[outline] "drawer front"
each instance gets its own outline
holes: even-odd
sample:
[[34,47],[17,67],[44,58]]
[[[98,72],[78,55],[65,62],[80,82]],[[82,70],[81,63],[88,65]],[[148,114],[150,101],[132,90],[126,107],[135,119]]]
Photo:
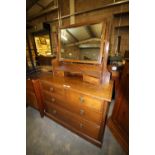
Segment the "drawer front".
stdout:
[[97,126],[97,125],[85,120],[81,126],[82,126],[82,132],[88,135],[93,138],[98,139],[99,139],[100,126]]
[[47,91],[53,94],[57,94],[57,96],[61,97],[62,96],[66,93],[64,93],[64,88],[61,86],[57,85],[53,85],[53,84],[42,81],[41,82],[42,89]]
[[62,121],[63,121],[72,127],[93,138],[98,139],[99,136],[100,126],[98,126],[95,124],[85,120],[80,117],[79,116],[72,113],[64,109],[59,107],[59,106],[51,104],[48,102],[46,102],[46,111],[52,115],[53,116],[61,120]]
[[71,102],[78,104],[82,106],[88,107],[89,108],[94,111],[98,112],[102,112],[102,105],[103,103],[102,102],[104,101],[96,99],[92,97],[90,97],[86,95],[70,90],[68,90],[67,94],[70,101]]
[[37,100],[37,99],[34,93],[29,91],[26,93],[26,102],[30,105],[36,108],[37,109],[38,109]]
[[72,112],[73,111],[75,110],[73,109],[77,109],[77,105],[73,104],[69,103],[71,102],[66,102],[66,98],[63,96],[59,97],[59,95],[55,94],[49,92],[44,90],[43,92],[44,102],[48,101],[49,102],[52,104],[58,105]]
[[60,98],[56,95],[58,94],[53,94],[46,91],[43,91],[43,95],[45,103],[47,101],[51,103],[52,104],[60,106],[64,108],[72,113],[74,113],[83,118],[93,122],[99,125],[101,124],[101,119],[102,115],[99,113],[92,111],[88,110],[90,109],[86,107],[81,105],[82,106],[78,106],[80,105],[73,102],[66,101],[64,97]]
[[76,114],[77,114],[84,119],[85,119],[92,122],[97,124],[100,125],[101,124],[102,116],[102,115],[96,112],[90,111],[88,108],[84,107],[78,107],[74,109],[73,109]]
[[65,122],[68,122],[68,116],[67,116],[65,111],[61,108],[57,107],[59,106],[54,105],[47,101],[45,101],[45,111],[55,117]]

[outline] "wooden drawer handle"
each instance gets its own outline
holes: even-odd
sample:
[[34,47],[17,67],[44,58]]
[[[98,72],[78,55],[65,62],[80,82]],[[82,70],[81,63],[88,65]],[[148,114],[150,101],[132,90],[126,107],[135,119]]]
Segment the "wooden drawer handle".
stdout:
[[84,98],[81,96],[79,97],[80,103],[83,103],[84,102]]
[[52,88],[51,86],[50,91],[53,92],[54,90],[53,86]]
[[80,115],[84,115],[84,110],[81,109],[80,111]]
[[56,114],[57,112],[58,111],[54,110],[53,109],[52,114]]
[[81,122],[80,124],[80,128],[83,128],[83,124]]
[[55,98],[52,98],[51,101],[54,102],[55,102]]

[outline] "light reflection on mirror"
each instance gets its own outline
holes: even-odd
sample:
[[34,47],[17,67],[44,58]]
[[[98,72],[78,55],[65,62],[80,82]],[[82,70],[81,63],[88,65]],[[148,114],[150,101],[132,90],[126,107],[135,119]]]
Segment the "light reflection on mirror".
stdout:
[[61,29],[61,59],[65,60],[66,59],[80,60],[93,61],[98,61],[100,57],[100,51],[101,37],[102,27],[102,23],[100,23],[98,24],[86,25],[77,27],[67,28],[65,29]]

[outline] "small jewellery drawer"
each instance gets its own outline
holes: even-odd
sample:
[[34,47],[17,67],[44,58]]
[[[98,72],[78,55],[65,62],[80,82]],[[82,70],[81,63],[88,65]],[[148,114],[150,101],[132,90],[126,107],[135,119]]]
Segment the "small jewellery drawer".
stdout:
[[84,94],[81,94],[81,93],[70,90],[67,92],[68,97],[71,103],[72,102],[73,102],[80,105],[85,106],[92,109],[94,111],[98,112],[102,112],[102,103],[103,101],[92,97]]

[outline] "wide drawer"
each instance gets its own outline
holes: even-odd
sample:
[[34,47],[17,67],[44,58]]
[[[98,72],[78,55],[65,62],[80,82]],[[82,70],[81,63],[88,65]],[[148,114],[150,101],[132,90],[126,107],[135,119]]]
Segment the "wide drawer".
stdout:
[[70,112],[56,105],[51,104],[48,102],[46,102],[46,112],[50,113],[52,115],[58,119],[60,119],[60,120],[65,122],[66,123],[70,126],[93,138],[98,139],[99,137],[100,126],[97,125],[88,121],[83,119],[77,115]]
[[102,107],[103,101],[95,98],[93,97],[91,97],[87,95],[74,91],[70,90],[67,91],[67,96],[70,102],[72,102],[80,105],[83,106],[90,108],[91,108],[91,110],[98,112],[102,112]]
[[60,96],[58,95],[54,93],[54,94],[49,92],[49,91],[44,90],[43,92],[42,90],[43,94],[43,98],[45,102],[47,101],[52,104],[58,105],[62,107],[67,109],[68,110],[72,112],[72,110],[73,112],[75,108],[76,110],[78,105],[70,103],[71,102],[67,102],[65,96],[58,97]]
[[45,103],[47,101],[51,103],[52,104],[60,106],[71,112],[76,114],[81,117],[85,119],[95,123],[99,125],[101,124],[102,117],[102,113],[100,113],[93,111],[87,107],[74,102],[70,102],[64,98],[63,97],[61,98],[58,97],[57,94],[53,94],[46,91],[43,91],[43,95]]
[[57,96],[62,97],[65,93],[64,92],[64,88],[60,85],[55,85],[51,83],[49,83],[45,81],[41,81],[41,83],[42,89],[54,94],[57,94]]

